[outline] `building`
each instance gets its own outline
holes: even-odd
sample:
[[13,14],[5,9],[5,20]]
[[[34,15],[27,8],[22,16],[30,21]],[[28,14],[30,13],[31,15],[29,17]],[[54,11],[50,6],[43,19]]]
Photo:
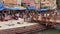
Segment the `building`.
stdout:
[[40,4],[39,0],[22,0],[22,3],[25,3],[26,5],[35,6],[37,10],[38,9],[40,8]]
[[55,9],[57,7],[56,2],[56,0],[41,0],[41,7],[48,7],[52,9],[52,8]]
[[12,4],[16,4],[17,2],[17,0],[2,0],[3,2],[7,4],[7,3]]
[[17,1],[19,5],[20,2],[21,5],[21,2],[25,4],[26,6],[30,5],[31,6],[35,6],[37,8],[35,9],[40,9],[40,7],[47,7],[53,9],[51,8],[55,9],[57,7],[56,2],[56,0],[22,0],[19,2],[17,0],[8,0],[10,1],[6,0],[3,0],[5,4],[9,3],[10,4],[17,4]]
[[41,7],[47,7],[51,9],[55,9],[57,7],[56,2],[56,0],[22,0],[23,3],[27,3],[25,4],[28,5],[34,6],[38,9]]

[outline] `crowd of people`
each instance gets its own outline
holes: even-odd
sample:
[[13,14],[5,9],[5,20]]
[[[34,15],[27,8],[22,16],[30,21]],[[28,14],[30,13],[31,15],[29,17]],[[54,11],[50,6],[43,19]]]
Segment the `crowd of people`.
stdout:
[[29,18],[32,19],[37,20],[35,18],[37,17],[37,13],[34,11],[22,10],[24,11],[1,11],[0,14],[0,21],[4,21],[14,19],[14,20],[18,20],[18,18],[20,18],[24,19],[24,20]]
[[[15,11],[9,10],[11,11],[0,11],[0,21],[4,22],[3,21],[15,20],[19,20],[19,18],[24,19],[22,20],[27,21],[31,22],[31,21],[40,23],[45,24],[46,24],[46,27],[49,23],[50,24],[50,22],[51,18],[53,21],[54,22],[56,22],[56,18],[57,13],[53,13],[55,12],[53,11],[48,10],[51,12],[47,12],[47,11],[44,13],[38,13],[37,11],[31,10],[32,11],[26,10],[21,10]],[[55,23],[51,23],[52,24],[56,25],[55,24],[57,23],[53,24]]]
[[[52,12],[50,15],[48,14],[39,13],[33,10],[31,11],[27,10],[23,10],[19,11],[20,10],[16,11],[11,11],[13,10],[9,11],[0,11],[0,21],[4,21],[13,20],[18,20],[20,18],[24,19],[24,21],[28,21],[26,20],[33,21],[49,21],[51,19],[52,15],[51,16]],[[50,12],[49,11],[49,13],[50,13]]]

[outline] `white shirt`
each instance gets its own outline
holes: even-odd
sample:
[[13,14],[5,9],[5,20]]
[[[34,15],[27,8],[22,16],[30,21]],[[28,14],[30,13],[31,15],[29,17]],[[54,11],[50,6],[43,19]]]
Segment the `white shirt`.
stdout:
[[18,13],[15,15],[19,17],[19,14]]

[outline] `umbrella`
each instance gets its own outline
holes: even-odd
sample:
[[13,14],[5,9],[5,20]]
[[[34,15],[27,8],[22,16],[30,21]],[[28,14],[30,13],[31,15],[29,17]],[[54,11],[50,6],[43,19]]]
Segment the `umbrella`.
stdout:
[[4,7],[2,2],[0,2],[0,11],[4,10]]

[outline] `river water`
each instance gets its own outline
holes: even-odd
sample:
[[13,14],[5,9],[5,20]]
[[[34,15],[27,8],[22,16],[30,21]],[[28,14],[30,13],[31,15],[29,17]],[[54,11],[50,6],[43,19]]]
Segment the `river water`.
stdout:
[[60,31],[55,29],[49,29],[47,30],[34,33],[31,34],[60,34]]

